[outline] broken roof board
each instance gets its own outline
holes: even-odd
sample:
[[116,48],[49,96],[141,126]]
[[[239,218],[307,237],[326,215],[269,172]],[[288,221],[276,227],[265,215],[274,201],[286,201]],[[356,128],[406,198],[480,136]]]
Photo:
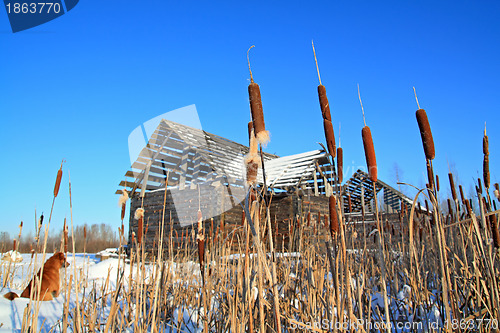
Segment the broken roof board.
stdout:
[[[133,178],[132,181],[123,180],[119,186],[130,188],[132,192],[143,188],[143,180],[147,177],[147,183],[144,191],[158,190],[165,187],[165,180],[168,174],[168,185],[182,187],[191,184],[224,179],[228,185],[243,186],[246,174],[244,158],[249,151],[248,147],[216,135],[167,120],[162,120],[148,142],[147,146],[143,148],[137,159],[132,166],[132,170],[128,171],[124,176]],[[279,158],[275,155],[266,153],[262,154],[265,161],[266,181],[268,185],[272,184],[274,188],[285,188],[298,185],[302,181],[311,182],[316,172],[316,165],[323,165],[329,162],[325,151],[315,150],[313,151]],[[262,173],[259,169],[258,182],[262,184]]]

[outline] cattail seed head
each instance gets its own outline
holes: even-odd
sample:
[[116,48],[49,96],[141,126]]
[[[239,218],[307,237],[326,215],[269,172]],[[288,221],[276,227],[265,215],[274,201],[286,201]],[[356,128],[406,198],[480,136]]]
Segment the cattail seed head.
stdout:
[[500,202],[500,191],[496,189],[494,190],[494,194],[498,201],[499,200]]
[[145,212],[143,208],[138,208],[135,212],[134,218],[137,220],[138,220],[142,217],[144,216],[144,212]]
[[470,200],[465,200],[465,204],[468,215],[468,216],[472,216],[472,210],[471,205],[469,201]]
[[327,144],[328,153],[334,158],[336,157],[336,147],[334,133],[332,122],[328,120],[325,119],[323,120],[324,126],[325,137]]
[[457,197],[456,190],[452,173],[449,173],[448,176],[449,176],[449,180],[450,186],[452,197],[455,202],[457,201]]
[[249,122],[248,123],[248,130],[249,142],[254,134],[252,133],[254,130],[253,122],[251,121]]
[[337,150],[337,166],[338,180],[339,184],[341,184],[343,180],[343,149],[340,147],[338,147]]
[[137,240],[138,244],[141,244],[142,240],[144,224],[143,226],[143,216],[141,216],[138,221],[138,225]]
[[13,242],[13,251],[15,252],[17,248],[17,239],[14,239]]
[[374,182],[378,181],[377,180],[377,168],[376,157],[374,149],[373,141],[370,129],[367,125],[362,130],[362,137],[365,155],[368,170],[370,179]]
[[84,239],[86,239],[87,235],[87,230],[85,225],[83,229],[84,235]]
[[259,85],[255,82],[251,82],[248,87],[250,106],[252,117],[253,126],[255,131],[255,135],[258,142],[264,145],[269,142],[269,132],[265,130],[265,125],[261,97]]
[[328,99],[326,93],[326,87],[320,84],[318,87],[318,93],[320,106],[322,114],[324,120],[332,121],[331,116]]
[[329,204],[330,224],[330,230],[332,237],[337,233],[339,232],[339,226],[337,212],[337,202],[335,196],[333,196],[333,195],[329,197]]
[[435,152],[434,143],[431,130],[426,112],[422,109],[418,109],[416,113],[417,122],[420,130],[421,137],[426,158],[426,159],[433,160],[435,156]]
[[65,253],[68,252],[68,229],[67,225],[64,229],[64,251]]
[[257,183],[257,177],[258,171],[261,161],[261,159],[258,153],[258,146],[257,139],[254,134],[254,130],[253,127],[250,131],[250,143],[249,152],[245,158],[246,170],[247,181],[246,182],[249,187]]
[[123,222],[124,218],[126,209],[126,203],[129,198],[128,192],[124,189],[122,189],[122,194],[119,199],[118,204],[120,207],[121,205],[121,219]]
[[436,189],[439,193],[440,189],[439,177],[437,174],[435,177],[436,179],[436,183],[435,181],[436,187]]
[[494,248],[499,249],[500,247],[500,232],[498,226],[498,224],[497,215],[495,214],[489,216],[490,227],[492,234]]
[[462,203],[466,204],[464,203],[466,202],[463,190],[462,185],[459,185],[459,190],[462,202]]
[[451,201],[448,197],[447,201],[448,207],[448,212],[451,216],[453,214],[453,210],[452,208]]
[[144,228],[143,222],[144,216],[144,210],[143,208],[139,208],[135,211],[135,215],[134,216],[137,221],[138,219],[138,225],[137,240],[138,244],[141,244]]
[[487,134],[486,136],[486,131],[485,129],[485,133],[483,137],[483,154],[485,155],[489,155],[489,142]]
[[483,174],[484,185],[487,190],[490,186],[490,180],[489,161],[489,155],[484,155],[483,164]]
[[55,184],[54,191],[54,197],[57,197],[59,190],[62,177],[62,166],[63,162],[62,162],[59,170],[58,170]]
[[254,162],[248,162],[246,166],[246,184],[249,186],[255,185],[257,182],[257,177],[259,166],[259,164]]
[[478,183],[477,192],[481,194],[482,194],[483,190],[482,192],[482,186],[481,179],[479,178],[477,179]]

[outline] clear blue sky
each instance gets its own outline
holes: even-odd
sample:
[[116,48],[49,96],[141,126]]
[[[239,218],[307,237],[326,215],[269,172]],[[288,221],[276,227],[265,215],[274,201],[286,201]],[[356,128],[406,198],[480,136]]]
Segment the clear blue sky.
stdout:
[[63,184],[55,206],[52,226],[59,229],[65,216],[69,218],[68,177],[71,173],[74,224],[107,222],[117,228],[120,222],[115,189],[129,166],[127,137],[134,128],[159,114],[192,104],[196,105],[203,129],[242,143],[246,143],[249,112],[247,89],[249,77],[245,52],[252,44],[251,59],[255,81],[260,84],[266,123],[272,137],[267,152],[285,155],[316,149],[324,137],[316,89],[318,82],[311,46],[314,38],[323,84],[327,87],[337,139],[339,122],[346,166],[365,166],[361,139],[362,117],[355,86],[359,82],[368,125],[372,131],[379,168],[379,178],[395,186],[394,163],[402,170],[401,180],[420,186],[425,184],[425,161],[415,116],[416,106],[412,86],[416,87],[421,107],[427,110],[436,145],[435,171],[445,180],[450,162],[468,192],[473,179],[482,174],[482,134],[485,120],[488,126],[492,183],[500,181],[496,172],[500,166],[499,103],[500,1],[348,1],[226,2],[214,1],[192,2],[110,0],[102,1],[84,0],[62,17],[33,29],[12,34],[4,8],[0,8],[0,136],[2,188],[0,222],[1,230],[16,234],[21,220],[32,229],[35,212],[49,214],[55,176],[61,160],[65,159]]

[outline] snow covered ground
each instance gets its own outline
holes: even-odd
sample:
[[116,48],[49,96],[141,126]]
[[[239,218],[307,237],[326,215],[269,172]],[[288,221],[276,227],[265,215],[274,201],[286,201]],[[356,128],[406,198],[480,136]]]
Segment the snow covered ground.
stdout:
[[[76,268],[77,274],[82,274],[86,270],[89,274],[89,282],[93,280],[98,280],[106,277],[108,270],[115,266],[116,260],[111,260],[98,264],[95,255],[91,254],[76,254],[75,258],[71,255],[66,259],[70,264],[65,273],[63,268],[61,274],[63,281],[69,280],[69,276],[74,274]],[[28,284],[33,275],[33,268],[35,263],[30,254],[23,254],[21,262],[10,264],[10,269],[8,263],[2,262],[4,266],[2,273],[11,273],[13,277],[11,281],[7,284],[10,288],[3,288],[0,292],[2,296],[6,293],[10,291],[20,294]],[[25,298],[18,298],[13,301],[0,297],[0,332],[20,332],[24,309],[28,306],[29,299]],[[51,301],[41,302],[39,317],[39,327],[47,331],[57,323],[61,321],[66,296],[62,292],[58,297]],[[42,255],[37,255],[36,269],[38,269],[43,261]],[[69,300],[75,301],[74,294]],[[47,259],[53,254],[47,254],[45,259]]]
[[[80,290],[84,290],[87,297],[94,292],[98,297],[102,294],[103,286],[107,287],[108,293],[114,290],[116,285],[119,265],[123,266],[123,262],[116,258],[111,258],[101,261],[97,255],[91,254],[69,254],[67,260],[71,265],[65,269],[61,269],[61,294],[52,301],[40,302],[40,309],[38,319],[38,327],[41,332],[62,332],[62,321],[64,308],[67,301],[67,297],[64,286],[68,284],[71,277],[80,283]],[[23,313],[31,300],[24,298],[20,298],[10,301],[3,297],[9,290],[20,295],[33,276],[35,262],[31,258],[31,254],[22,254],[22,262],[12,262],[2,261],[1,278],[3,282],[4,276],[13,277],[6,282],[7,287],[0,290],[0,332],[21,332]],[[83,291],[78,296],[74,291],[74,282],[69,297],[69,304],[70,314],[76,305],[77,296],[80,304],[83,296]],[[189,276],[195,276],[199,275],[198,265],[191,263],[185,263],[180,271],[188,271]],[[103,306],[101,313],[103,318],[102,322],[106,322],[106,316],[109,312],[110,301]],[[35,269],[38,270],[43,261],[42,255],[38,255]],[[124,281],[128,280],[130,267],[127,263],[124,272]],[[179,273],[179,266],[174,264],[172,271]],[[151,267],[146,264],[146,280]],[[181,311],[174,315],[187,316]],[[52,254],[48,253],[45,258],[48,259]],[[132,273],[136,272],[135,264]],[[127,331],[134,331],[130,327]]]
[[[62,323],[65,305],[69,304],[69,313],[73,313],[78,300],[80,305],[84,296],[100,299],[104,295],[111,295],[117,285],[119,264],[123,269],[123,260],[112,258],[100,261],[99,256],[92,254],[70,254],[67,259],[71,266],[61,270],[61,294],[52,301],[40,302],[40,309],[38,319],[38,331],[45,332],[63,332]],[[440,311],[435,305],[431,305],[426,309],[422,308],[417,311],[416,317],[408,308],[408,299],[412,291],[410,287],[405,285],[398,294],[396,298],[390,301],[391,311],[394,317],[402,326],[393,328],[393,332],[410,332],[411,328],[404,326],[416,321],[423,323],[425,327],[429,327],[432,323],[438,324],[440,317]],[[37,271],[44,259],[39,254],[36,267],[29,254],[22,254],[22,262],[1,261],[0,278],[10,277],[6,284],[9,288],[3,288],[0,292],[1,296],[10,291],[20,294],[24,289],[33,276],[34,266]],[[23,318],[23,314],[30,301],[24,298],[17,298],[12,302],[0,296],[0,332],[21,332]],[[202,308],[197,309],[176,307],[172,313],[170,325],[176,325],[179,321],[181,332],[203,332],[203,326],[198,319]],[[193,262],[188,262],[183,264],[170,263],[170,270],[176,280],[197,286],[200,276],[199,265]],[[111,296],[105,301],[92,304],[103,304],[95,319],[102,332],[111,308]],[[383,310],[383,299],[380,293],[373,290],[371,303],[374,319],[380,321],[375,314]],[[128,281],[130,271],[135,276],[137,267],[132,268],[126,263],[123,280]],[[151,274],[152,265],[146,265],[144,280],[147,284]],[[68,297],[64,286],[69,285],[70,279],[74,280]],[[134,332],[134,326],[123,327],[123,331]],[[80,286],[78,296],[75,291],[74,282],[75,280]],[[167,332],[178,332],[175,328],[165,326]],[[356,291],[356,279],[352,279],[352,285]],[[240,257],[233,254],[229,259],[237,259]],[[68,332],[72,332],[71,318]],[[331,280],[331,274],[327,273],[326,279]],[[288,256],[299,257],[298,253]],[[427,331],[418,328],[414,331]],[[53,254],[47,254],[47,259]],[[210,304],[212,308],[218,305]],[[332,310],[336,312],[334,305]]]

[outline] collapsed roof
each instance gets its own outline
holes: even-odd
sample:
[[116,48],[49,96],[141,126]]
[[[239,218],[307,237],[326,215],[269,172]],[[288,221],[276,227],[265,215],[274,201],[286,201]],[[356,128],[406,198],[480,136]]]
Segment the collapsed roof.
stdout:
[[[224,185],[229,188],[233,187],[244,188],[246,179],[245,156],[249,151],[249,147],[205,131],[163,119],[160,123],[120,184],[121,188],[126,188],[132,197],[136,195],[165,188],[165,181],[168,175],[168,187],[181,190],[187,187]],[[283,157],[263,152],[266,180],[266,184],[272,191],[292,191],[298,189],[312,191],[315,195],[330,194],[336,190],[336,185],[332,186],[334,173],[327,154],[323,149]],[[366,173],[358,169],[342,187],[344,207],[345,211],[349,211],[348,195],[351,198],[351,211],[361,211],[362,202],[370,210],[370,201],[374,198],[373,184]],[[376,183],[376,192],[384,190],[384,203],[393,209],[399,211],[401,201],[411,205],[412,200],[379,179]],[[257,182],[263,185],[262,169],[258,170]],[[241,201],[244,196],[236,198]],[[117,193],[122,193],[120,188]]]
[[[165,187],[165,181],[168,174],[168,187],[176,187],[180,189],[198,184],[221,183],[227,186],[234,186],[243,187],[246,179],[246,170],[244,162],[245,155],[249,153],[249,147],[205,131],[163,119],[158,126],[132,166],[120,183],[121,188],[125,187],[132,196],[138,194],[161,189]],[[309,152],[282,157],[267,153],[263,154],[266,179],[266,185],[274,190],[289,191],[299,187],[306,189],[314,189],[318,194],[326,192],[324,184],[330,181],[331,172],[325,167],[328,163],[328,155],[322,150],[315,150]],[[262,172],[260,168],[257,179],[259,184],[263,184]],[[318,180],[317,173],[321,175]]]

